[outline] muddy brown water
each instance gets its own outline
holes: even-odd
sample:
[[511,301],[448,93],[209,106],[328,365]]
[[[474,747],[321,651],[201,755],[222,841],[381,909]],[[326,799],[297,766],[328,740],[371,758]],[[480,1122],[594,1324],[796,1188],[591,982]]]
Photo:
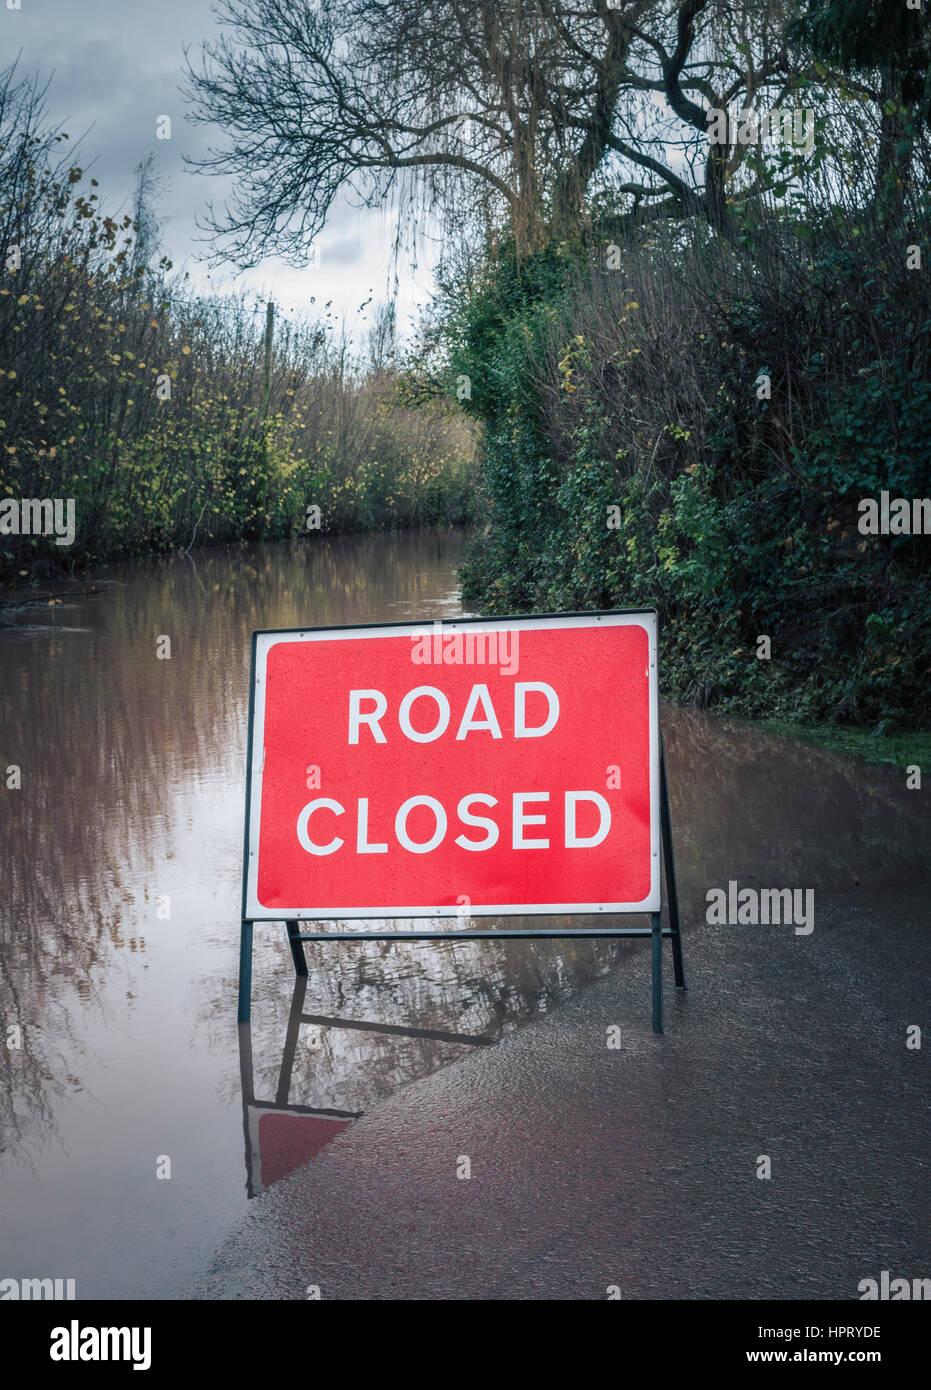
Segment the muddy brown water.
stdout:
[[[253,628],[447,618],[462,613],[457,584],[463,534],[421,532],[225,549],[107,568],[94,592],[65,595],[57,605],[8,608],[0,637],[0,765],[21,767],[21,788],[0,787],[0,1044],[7,1042],[0,1079],[0,1279],[75,1278],[77,1297],[173,1297],[191,1284],[254,1195],[322,1148],[341,1128],[402,1086],[494,1041],[614,968],[643,971],[643,1027],[648,1027],[648,966],[640,943],[597,941],[323,943],[307,947],[310,975],[297,993],[281,928],[257,927],[252,1030],[236,1030],[236,990],[249,638]],[[701,947],[707,888],[728,885],[870,891],[926,877],[926,834],[903,772],[816,750],[708,714],[663,708],[687,958]],[[171,638],[171,660],[156,659],[163,636]]]

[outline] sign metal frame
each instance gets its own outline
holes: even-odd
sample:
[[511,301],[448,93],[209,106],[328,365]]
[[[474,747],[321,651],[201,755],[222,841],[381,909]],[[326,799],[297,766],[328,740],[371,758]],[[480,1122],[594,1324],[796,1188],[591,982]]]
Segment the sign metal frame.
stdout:
[[[489,616],[443,619],[440,627],[444,635],[469,626],[482,626],[485,631],[548,627],[596,627],[600,619],[643,621],[650,639],[650,801],[659,808],[659,826],[651,814],[651,892],[643,904],[543,904],[470,905],[469,916],[547,916],[602,911],[613,916],[640,914],[650,916],[650,927],[511,928],[447,930],[339,931],[302,932],[300,922],[310,920],[461,918],[461,909],[452,905],[365,909],[268,909],[258,902],[254,886],[257,870],[260,799],[253,775],[256,747],[256,691],[260,660],[260,639],[337,640],[345,636],[421,635],[432,630],[432,620],[257,630],[252,632],[246,770],[246,801],[243,846],[238,1022],[243,1025],[250,1019],[253,922],[284,920],[296,976],[308,975],[303,943],[327,941],[396,941],[425,940],[650,937],[652,941],[652,1020],[654,1032],[663,1032],[662,939],[671,938],[676,988],[685,987],[665,757],[658,710],[658,633],[655,609],[618,609],[502,617]],[[661,927],[663,878],[668,895],[669,927]]]

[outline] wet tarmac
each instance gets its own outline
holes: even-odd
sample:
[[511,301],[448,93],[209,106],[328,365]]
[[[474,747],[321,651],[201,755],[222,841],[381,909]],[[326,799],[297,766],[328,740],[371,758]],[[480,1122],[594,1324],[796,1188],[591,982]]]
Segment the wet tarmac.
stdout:
[[781,926],[692,926],[684,941],[688,988],[668,1000],[665,1035],[652,1035],[649,1025],[649,955],[640,942],[625,945],[625,965],[578,994],[553,1013],[397,1092],[260,1198],[193,1292],[198,1298],[339,1299],[857,1299],[864,1278],[924,1278],[928,1269],[929,1094],[926,1052],[907,1048],[908,1027],[926,1018],[929,944],[927,892],[888,891],[871,899],[849,889],[818,908],[815,930],[807,937]]

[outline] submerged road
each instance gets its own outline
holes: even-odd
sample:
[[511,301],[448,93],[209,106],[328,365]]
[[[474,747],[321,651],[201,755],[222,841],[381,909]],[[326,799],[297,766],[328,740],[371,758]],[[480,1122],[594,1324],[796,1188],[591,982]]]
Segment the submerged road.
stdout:
[[[606,1299],[613,1287],[623,1299],[858,1298],[862,1279],[930,1276],[928,1208],[928,1068],[927,991],[931,950],[927,889],[819,894],[812,934],[797,935],[791,926],[710,926],[685,916],[686,994],[674,992],[668,941],[665,948],[666,1033],[655,1037],[650,1030],[649,945],[626,942],[617,969],[556,1010],[382,1101],[306,1164],[259,1196],[190,1296],[214,1299],[304,1299],[315,1285],[324,1299]],[[925,1026],[925,1048],[907,1048],[908,1029]]]

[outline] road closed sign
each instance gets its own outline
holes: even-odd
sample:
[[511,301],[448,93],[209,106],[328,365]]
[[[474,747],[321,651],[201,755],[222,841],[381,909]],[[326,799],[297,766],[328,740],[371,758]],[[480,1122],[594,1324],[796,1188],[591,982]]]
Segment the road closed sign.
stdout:
[[656,614],[639,611],[262,632],[254,633],[243,918],[254,920],[323,919],[357,919],[596,913],[654,913],[660,910],[660,800]]

